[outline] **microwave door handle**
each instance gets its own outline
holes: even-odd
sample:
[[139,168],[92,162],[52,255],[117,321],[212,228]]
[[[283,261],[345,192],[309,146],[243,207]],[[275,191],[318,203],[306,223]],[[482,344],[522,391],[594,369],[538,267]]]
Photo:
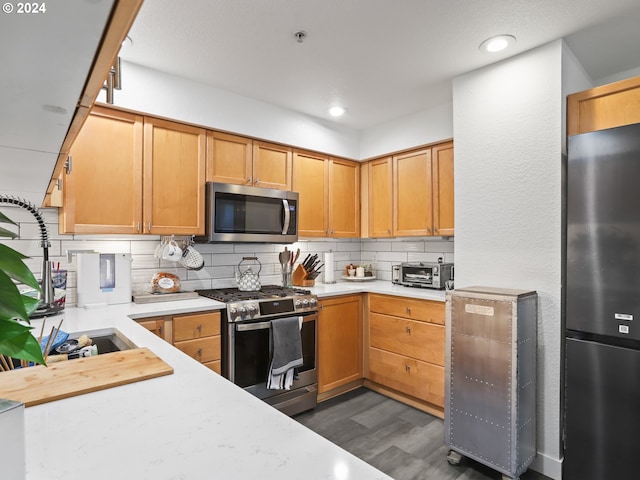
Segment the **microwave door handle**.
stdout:
[[282,235],[286,235],[289,229],[290,219],[290,217],[289,204],[287,199],[282,199],[283,206],[284,210],[284,224],[282,232]]

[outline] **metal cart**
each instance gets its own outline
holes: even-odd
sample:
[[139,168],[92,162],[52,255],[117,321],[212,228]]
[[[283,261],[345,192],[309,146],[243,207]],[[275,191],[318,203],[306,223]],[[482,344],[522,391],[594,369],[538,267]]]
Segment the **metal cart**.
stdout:
[[516,290],[487,287],[469,287],[447,292],[445,391],[445,443],[449,449],[448,462],[455,465],[465,456],[487,465],[503,474],[503,479],[517,479],[528,468],[536,454],[536,359],[537,337],[537,295],[535,291]]

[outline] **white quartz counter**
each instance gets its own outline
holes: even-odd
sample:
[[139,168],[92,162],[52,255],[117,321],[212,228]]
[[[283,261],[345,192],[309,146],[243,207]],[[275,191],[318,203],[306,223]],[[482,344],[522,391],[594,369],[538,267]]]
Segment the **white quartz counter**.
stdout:
[[[336,479],[389,479],[386,475],[234,385],[151,333],[130,319],[224,308],[222,303],[202,298],[198,299],[136,305],[132,303],[95,309],[67,308],[63,314],[47,319],[47,330],[64,317],[63,330],[70,333],[115,327],[139,347],[147,347],[175,369],[172,375],[153,379],[31,407],[25,410],[27,480],[50,480],[86,477],[96,480],[117,478],[136,479]],[[373,292],[444,301],[444,292],[393,286],[389,282],[374,281],[370,282],[340,282],[329,285],[320,284],[311,290],[320,297],[360,292]],[[38,332],[41,321],[33,321]]]

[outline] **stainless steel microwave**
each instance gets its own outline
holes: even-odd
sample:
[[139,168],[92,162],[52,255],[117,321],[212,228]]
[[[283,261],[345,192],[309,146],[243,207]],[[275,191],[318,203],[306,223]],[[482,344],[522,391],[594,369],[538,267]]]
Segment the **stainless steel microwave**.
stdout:
[[234,242],[269,243],[292,243],[298,240],[298,212],[299,194],[295,192],[212,182],[206,182],[206,196],[205,221],[206,235],[195,239],[201,243]]
[[392,266],[392,283],[406,286],[427,288],[440,289],[451,288],[454,277],[454,263],[448,263],[410,262]]

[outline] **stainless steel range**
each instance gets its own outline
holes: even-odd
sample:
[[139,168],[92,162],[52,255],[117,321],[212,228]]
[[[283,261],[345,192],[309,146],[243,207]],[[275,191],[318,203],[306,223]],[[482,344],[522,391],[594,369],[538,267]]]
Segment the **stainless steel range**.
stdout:
[[[241,291],[236,288],[228,288],[196,291],[201,295],[228,304],[222,315],[223,326],[222,350],[223,355],[222,370],[224,376],[249,392],[287,414],[292,415],[316,407],[317,401],[316,337],[318,303],[317,297],[307,290],[274,286],[263,286],[260,291],[249,292]],[[302,343],[303,365],[297,368],[295,379],[290,390],[279,390],[267,389],[266,384],[271,358],[270,339],[271,320],[288,317],[298,317],[302,319],[301,339]]]

